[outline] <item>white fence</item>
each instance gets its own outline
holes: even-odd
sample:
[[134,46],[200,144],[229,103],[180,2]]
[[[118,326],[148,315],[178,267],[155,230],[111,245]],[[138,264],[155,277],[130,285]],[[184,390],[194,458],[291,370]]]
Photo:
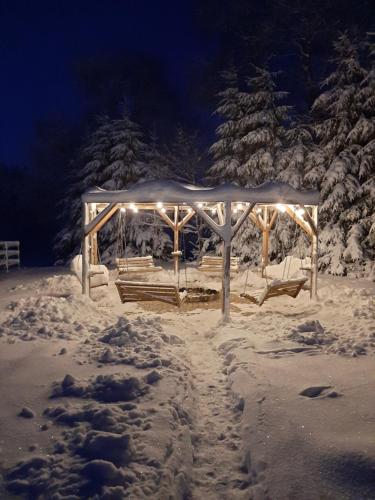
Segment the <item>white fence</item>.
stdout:
[[0,268],[6,267],[5,268],[7,272],[11,266],[16,266],[20,267],[20,241],[0,241]]

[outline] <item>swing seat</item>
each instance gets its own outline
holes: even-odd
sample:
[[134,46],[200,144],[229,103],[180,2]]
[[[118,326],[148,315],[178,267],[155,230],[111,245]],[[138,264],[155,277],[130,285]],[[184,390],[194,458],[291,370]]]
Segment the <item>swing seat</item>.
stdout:
[[265,288],[260,289],[256,289],[248,293],[246,292],[241,294],[240,296],[260,306],[267,300],[273,297],[284,295],[290,296],[295,299],[306,282],[308,278],[304,277],[302,278],[286,280],[275,280],[267,284]]
[[[203,255],[200,263],[197,269],[204,272],[211,273],[222,273],[223,269],[223,257],[219,256]],[[239,259],[236,257],[231,257],[230,272],[239,272]]]
[[159,301],[180,307],[183,300],[180,295],[179,290],[177,285],[161,283],[137,282],[133,281],[116,280],[116,286],[122,303],[144,301]]
[[[106,266],[101,264],[97,265],[91,264],[89,270],[89,284],[90,288],[96,288],[102,286],[108,286],[109,282],[109,272]],[[78,253],[72,260],[70,265],[70,269],[77,277],[80,282],[82,281],[82,255]]]
[[119,275],[124,274],[132,273],[134,274],[138,273],[139,274],[146,272],[157,272],[162,271],[162,267],[158,266],[156,267],[152,256],[146,256],[144,257],[139,257],[117,258],[116,262]]

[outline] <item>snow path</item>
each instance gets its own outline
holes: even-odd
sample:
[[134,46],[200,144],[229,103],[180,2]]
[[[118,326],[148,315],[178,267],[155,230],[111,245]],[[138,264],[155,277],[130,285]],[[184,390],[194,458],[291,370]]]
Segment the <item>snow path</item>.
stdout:
[[[239,403],[235,401],[231,390],[227,382],[223,360],[212,342],[201,332],[197,334],[192,333],[191,339],[186,339],[187,352],[190,359],[193,384],[193,406],[194,410],[192,443],[193,441],[194,458],[192,474],[192,498],[197,499],[225,499],[242,498],[245,489],[250,485],[247,474],[241,471],[241,442],[239,424],[241,413]],[[238,496],[233,492],[238,491]]]

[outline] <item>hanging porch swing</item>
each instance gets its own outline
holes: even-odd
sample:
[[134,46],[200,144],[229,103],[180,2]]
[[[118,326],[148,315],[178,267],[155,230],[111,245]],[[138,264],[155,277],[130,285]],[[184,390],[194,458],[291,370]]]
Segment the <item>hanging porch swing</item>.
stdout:
[[[217,290],[200,287],[193,287],[188,284],[186,261],[186,245],[185,232],[181,230],[183,252],[179,250],[175,250],[171,253],[174,258],[184,256],[184,266],[185,286],[180,288],[180,275],[181,271],[178,267],[177,276],[177,283],[171,283],[134,281],[118,279],[115,283],[122,303],[131,302],[154,301],[159,301],[179,307],[185,302],[190,303],[208,302],[216,299],[220,295]],[[124,252],[126,252],[126,242],[125,231],[123,231]]]

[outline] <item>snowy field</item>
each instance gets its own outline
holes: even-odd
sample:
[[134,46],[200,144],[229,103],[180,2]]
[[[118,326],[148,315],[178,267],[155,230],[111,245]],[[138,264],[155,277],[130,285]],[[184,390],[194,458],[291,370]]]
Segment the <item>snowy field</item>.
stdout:
[[[239,273],[232,281],[232,324],[220,326],[220,300],[201,304],[185,304],[179,309],[162,303],[121,304],[114,285],[93,291],[93,302],[81,295],[78,280],[61,268],[20,270],[0,275],[0,468],[0,498],[71,499],[244,499],[264,500],[375,499],[375,287],[373,282],[320,277],[319,303],[310,302],[307,290],[296,299],[281,297],[269,300],[260,308],[238,297],[245,284],[245,273]],[[220,280],[189,270],[189,284],[220,288]],[[165,270],[147,277],[169,283],[175,278]],[[250,272],[249,285],[259,286],[263,280]]]

